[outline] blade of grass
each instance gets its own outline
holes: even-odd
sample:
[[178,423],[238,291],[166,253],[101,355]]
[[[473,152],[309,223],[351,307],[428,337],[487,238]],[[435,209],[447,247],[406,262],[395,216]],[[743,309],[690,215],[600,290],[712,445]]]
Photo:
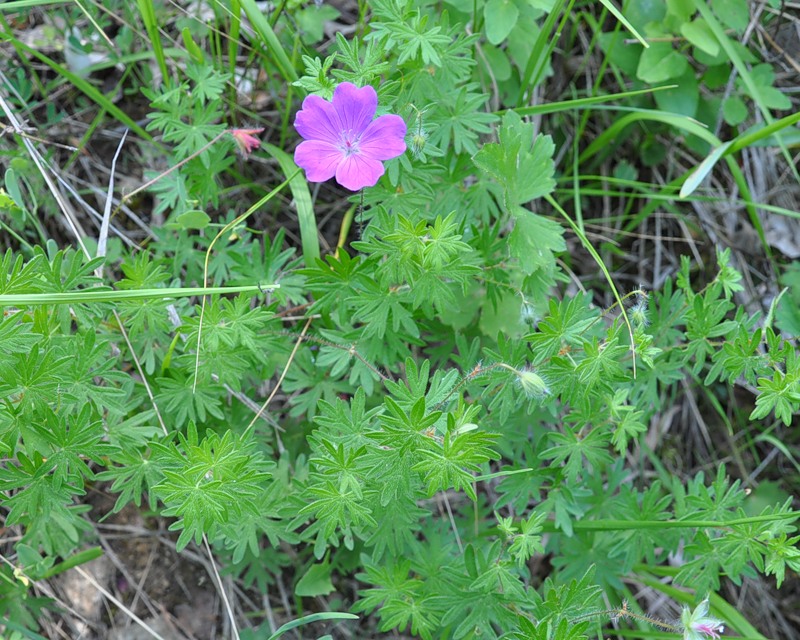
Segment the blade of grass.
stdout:
[[649,48],[649,45],[633,26],[622,14],[610,0],[600,0],[601,4],[608,9],[608,10],[640,43],[644,48]]
[[149,38],[152,47],[152,51],[155,57],[162,75],[163,82],[169,84],[169,77],[168,70],[159,32],[159,28],[152,0],[135,0]]
[[[679,85],[667,85],[645,89],[590,97],[516,108],[512,109],[520,116],[531,115],[540,115],[563,111],[571,109],[577,109],[589,106],[641,95],[654,93],[659,91],[676,88]],[[501,116],[508,110],[501,110],[494,113]]]
[[734,138],[729,153],[734,153],[746,147],[756,145],[767,140],[771,136],[791,126],[796,123],[800,122],[800,111],[766,125],[753,130],[746,131]]
[[[525,67],[517,99],[516,104],[521,105],[525,103],[526,97],[531,95],[533,89],[540,78],[551,56],[550,56],[560,36],[561,28],[554,34],[552,33],[558,17],[565,0],[558,0],[552,8],[540,30]],[[564,14],[564,20],[568,16],[575,0],[571,0]],[[550,39],[549,47],[545,54],[545,49]]]
[[[628,114],[617,119],[592,142],[580,155],[579,160],[581,164],[600,151],[608,148],[611,141],[620,134],[623,129],[632,124],[641,122],[652,121],[661,122],[695,135],[714,146],[719,145],[721,141],[702,124],[690,118],[663,111],[632,108],[616,108],[621,111],[631,111]],[[599,105],[599,109],[605,108]]]
[[682,185],[679,195],[681,198],[685,198],[692,194],[713,168],[731,146],[731,141],[728,141],[713,149],[711,153],[692,171]]
[[290,181],[290,187],[293,196],[298,217],[303,255],[306,266],[313,267],[320,255],[317,224],[312,201],[307,182],[294,162],[291,156],[281,149],[269,143],[264,143],[262,146],[271,156],[277,160],[285,176],[293,176]]
[[[742,133],[732,140],[722,144],[714,149],[689,176],[681,189],[680,196],[685,198],[694,191],[722,157],[729,155],[749,146],[754,145],[791,126],[800,120],[800,111],[762,127]],[[778,139],[778,144],[782,145],[782,140]]]
[[[619,109],[632,112],[616,120],[611,126],[598,136],[580,156],[579,161],[582,163],[600,151],[609,148],[611,141],[626,127],[636,122],[649,120],[661,122],[686,131],[699,137],[713,146],[718,146],[722,144],[718,138],[699,123],[687,117],[661,111],[640,109]],[[771,258],[771,250],[767,242],[751,193],[741,169],[731,156],[723,156],[734,180],[742,195],[749,218],[760,239],[763,248],[767,256]],[[682,184],[689,172],[670,185]],[[643,209],[636,218],[640,220],[647,209]],[[655,208],[654,204],[646,215],[650,215]],[[607,108],[601,105],[597,109]]]
[[[236,92],[237,76],[236,68],[239,52],[239,40],[241,29],[241,8],[239,0],[231,0],[229,9],[230,23],[228,30],[228,72],[234,80],[228,85],[230,105],[237,104]],[[235,114],[235,109],[231,111]]]
[[288,631],[303,625],[318,621],[344,619],[352,620],[360,618],[358,616],[350,613],[332,612],[321,612],[308,615],[302,617],[284,624],[271,635],[267,640],[275,640]]
[[46,5],[71,4],[73,0],[13,0],[11,1],[0,4],[0,13],[9,13],[23,9],[39,6]]
[[240,0],[240,4],[256,32],[282,74],[284,81],[291,82],[298,80],[297,74],[274,31],[266,18],[256,4],[255,0]]

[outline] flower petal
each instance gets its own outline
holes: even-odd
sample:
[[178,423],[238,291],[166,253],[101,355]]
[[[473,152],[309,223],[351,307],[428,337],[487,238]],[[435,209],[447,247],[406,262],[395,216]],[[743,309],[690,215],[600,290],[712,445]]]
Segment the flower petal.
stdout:
[[374,186],[384,173],[384,168],[381,162],[366,156],[359,154],[352,154],[342,160],[336,170],[336,181],[342,186],[352,191],[357,191],[365,187]]
[[351,83],[345,82],[338,85],[334,91],[333,98],[333,106],[337,113],[342,132],[351,132],[356,136],[360,134],[369,126],[375,115],[377,107],[377,95],[373,87],[368,85],[362,88],[357,87]]
[[375,160],[385,161],[397,157],[406,151],[405,137],[407,129],[406,123],[399,115],[387,114],[379,117],[369,125],[362,135],[358,143],[360,153]]
[[334,144],[340,139],[342,127],[335,109],[331,103],[316,95],[309,95],[304,99],[302,109],[296,113],[294,125],[299,134],[306,140],[319,140]]
[[305,170],[307,180],[314,182],[323,182],[333,177],[337,172],[337,168],[342,162],[344,157],[342,152],[332,144],[322,141],[308,140],[303,142],[296,148],[294,156],[295,163]]

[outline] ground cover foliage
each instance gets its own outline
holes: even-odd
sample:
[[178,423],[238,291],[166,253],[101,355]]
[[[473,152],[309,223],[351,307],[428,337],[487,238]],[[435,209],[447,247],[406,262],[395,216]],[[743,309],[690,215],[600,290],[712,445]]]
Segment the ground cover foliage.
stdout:
[[[797,637],[800,558],[797,529],[800,292],[797,155],[799,24],[794,3],[709,0],[586,2],[562,0],[376,0],[369,2],[157,2],[49,3],[36,1],[0,5],[3,188],[0,192],[0,457],[0,636],[129,638],[138,624],[153,637],[505,638],[547,640],[617,637]],[[309,94],[329,102],[343,82],[377,90],[378,115],[397,114],[406,124],[406,153],[387,161],[379,182],[353,194],[335,182],[309,183],[292,158],[300,137],[291,124]],[[86,604],[71,597],[70,575],[97,599]]]

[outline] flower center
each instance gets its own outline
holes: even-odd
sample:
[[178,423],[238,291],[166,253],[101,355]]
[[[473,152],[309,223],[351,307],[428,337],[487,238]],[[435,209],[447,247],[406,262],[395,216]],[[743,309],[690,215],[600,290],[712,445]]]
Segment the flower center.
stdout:
[[339,147],[346,157],[359,153],[359,135],[355,132],[351,130],[346,130],[341,132],[340,136]]

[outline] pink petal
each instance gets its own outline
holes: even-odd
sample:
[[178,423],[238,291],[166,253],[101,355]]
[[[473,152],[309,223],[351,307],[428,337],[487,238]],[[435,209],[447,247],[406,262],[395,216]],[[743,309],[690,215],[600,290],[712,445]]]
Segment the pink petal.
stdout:
[[334,143],[340,139],[342,127],[335,109],[331,103],[315,95],[308,95],[303,102],[302,109],[297,112],[294,124],[295,128],[302,137],[307,140],[319,140]]
[[384,161],[397,157],[406,151],[405,137],[407,129],[406,124],[400,116],[392,114],[387,114],[379,117],[369,124],[359,140],[359,150],[361,154],[376,160]]
[[265,130],[261,128],[259,129],[232,129],[228,130],[234,139],[240,151],[245,157],[255,149],[259,147],[261,143],[260,139],[254,136],[253,134],[259,134]]
[[324,141],[308,140],[303,142],[296,148],[294,156],[295,163],[305,170],[307,180],[314,182],[323,182],[333,177],[337,172],[337,168],[343,160],[343,153],[333,145]]
[[352,191],[357,191],[365,187],[374,186],[383,174],[384,170],[382,163],[374,159],[358,154],[353,154],[348,157],[344,158],[336,170],[336,181],[342,186]]
[[366,129],[375,116],[377,105],[377,95],[374,89],[369,85],[359,89],[351,83],[345,82],[338,85],[334,91],[333,100],[333,106],[338,116],[342,131],[351,132],[357,135]]

